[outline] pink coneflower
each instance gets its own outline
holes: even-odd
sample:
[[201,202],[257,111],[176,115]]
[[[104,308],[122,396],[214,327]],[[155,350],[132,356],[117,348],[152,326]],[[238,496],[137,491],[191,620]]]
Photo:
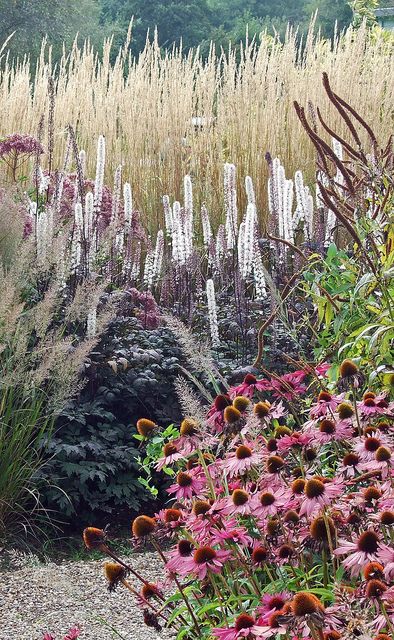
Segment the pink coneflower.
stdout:
[[309,517],[318,509],[322,510],[326,506],[330,504],[335,498],[343,492],[343,484],[335,481],[324,482],[319,478],[312,478],[306,481],[303,493],[300,500],[300,510],[299,515],[301,516],[305,514]]
[[232,404],[229,395],[220,395],[215,398],[213,405],[207,414],[207,424],[213,426],[216,433],[220,433],[223,431],[224,423],[224,410]]
[[392,474],[394,467],[394,461],[391,449],[385,446],[381,446],[376,450],[374,459],[364,463],[361,465],[363,470],[368,471],[380,471],[383,480],[387,479]]
[[247,374],[241,384],[237,386],[230,388],[228,392],[231,398],[241,395],[250,398],[253,396],[256,391],[265,391],[271,389],[271,385],[269,381],[265,379],[258,380],[255,376],[251,374]]
[[172,464],[176,461],[182,459],[183,457],[182,453],[180,453],[177,446],[172,442],[168,442],[163,448],[163,456],[156,462],[156,468],[159,472],[164,467]]
[[157,521],[161,522],[169,528],[174,529],[178,528],[184,525],[186,517],[186,513],[176,508],[168,508],[160,510],[156,517]]
[[239,525],[235,518],[226,521],[225,528],[219,530],[215,529],[212,531],[211,542],[213,545],[225,542],[231,542],[249,547],[253,541],[248,533],[246,528]]
[[285,435],[278,440],[277,447],[278,451],[283,452],[287,451],[293,447],[304,447],[308,445],[312,439],[312,436],[308,433],[297,431],[289,435]]
[[304,371],[299,370],[295,372],[284,375],[277,379],[271,379],[270,382],[274,397],[281,398],[291,401],[295,396],[303,394],[306,390],[307,387],[302,382],[306,375]]
[[315,367],[315,371],[316,375],[322,377],[326,377],[327,371],[330,369],[331,365],[332,364],[326,363],[324,362]]
[[170,486],[166,491],[170,494],[175,494],[175,498],[178,500],[183,499],[190,499],[193,497],[201,497],[203,488],[206,486],[206,482],[199,473],[193,470],[186,472],[181,471],[177,474],[175,483]]
[[334,412],[338,406],[342,401],[344,394],[338,395],[334,395],[326,391],[321,391],[317,399],[316,403],[312,405],[310,413],[311,418],[315,419],[322,416],[326,416],[326,415]]
[[261,462],[261,456],[253,450],[251,443],[246,443],[238,446],[235,451],[229,454],[222,462],[222,467],[227,473],[231,477],[244,474],[251,470],[251,468]]
[[210,546],[202,546],[194,551],[192,557],[185,560],[185,567],[187,567],[189,573],[196,575],[199,580],[203,580],[209,571],[215,574],[220,573],[224,564],[231,556],[231,552],[223,550],[216,550]]
[[255,501],[256,499],[243,489],[237,489],[227,498],[223,498],[214,505],[219,510],[225,515],[232,515],[236,514],[243,515],[250,515],[255,507]]
[[365,565],[371,562],[381,562],[381,556],[383,549],[380,537],[374,530],[367,530],[361,534],[356,542],[351,542],[344,540],[338,540],[338,547],[333,551],[337,555],[343,555],[350,554],[342,561],[342,565],[350,572],[351,577],[357,576],[361,571]]
[[220,640],[236,640],[239,638],[247,638],[252,640],[252,638],[259,639],[264,637],[263,635],[267,628],[265,628],[256,623],[255,618],[249,614],[243,613],[237,617],[234,623],[234,626],[230,628],[216,628],[212,629],[212,634]]
[[356,474],[361,474],[362,470],[360,458],[356,453],[352,453],[352,452],[345,455],[340,466],[338,468],[337,473],[339,477],[346,479],[355,477]]
[[166,568],[172,573],[176,573],[180,575],[187,575],[188,571],[187,566],[186,568],[185,560],[190,559],[195,548],[189,540],[183,539],[180,540],[175,548],[167,554],[167,561]]
[[354,443],[353,447],[355,452],[359,455],[361,462],[366,462],[374,460],[376,455],[377,450],[382,446],[386,446],[387,444],[386,438],[382,438],[380,433],[377,430],[373,435],[361,436],[354,439]]
[[389,405],[386,400],[384,396],[371,397],[375,395],[371,393],[367,393],[363,400],[357,403],[359,414],[364,418],[369,418],[372,416],[384,415],[390,412]]
[[274,488],[270,487],[263,490],[257,497],[256,505],[253,510],[253,514],[261,518],[265,518],[276,514],[279,510],[288,505],[290,497],[289,492],[283,488]]
[[291,600],[291,593],[286,591],[272,594],[264,594],[262,598],[262,605],[258,607],[257,611],[261,617],[262,624],[267,624],[269,619],[273,613],[279,611],[283,608],[285,604]]
[[336,422],[328,418],[324,418],[319,422],[314,430],[310,432],[314,440],[319,444],[323,445],[333,441],[343,440],[352,437],[353,427],[349,421],[342,421]]

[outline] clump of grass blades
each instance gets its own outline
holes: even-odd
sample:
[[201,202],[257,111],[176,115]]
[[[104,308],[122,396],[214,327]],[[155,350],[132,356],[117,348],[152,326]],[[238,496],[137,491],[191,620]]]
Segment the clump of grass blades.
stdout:
[[[45,443],[51,432],[53,420],[45,414],[45,398],[43,392],[35,391],[29,396],[16,388],[9,388],[2,391],[0,398],[0,539],[5,538],[19,539],[34,535],[39,530],[40,516],[44,514],[40,504],[39,490],[35,479],[36,475],[43,463],[42,453]],[[33,512],[35,514],[34,525],[32,518]]]

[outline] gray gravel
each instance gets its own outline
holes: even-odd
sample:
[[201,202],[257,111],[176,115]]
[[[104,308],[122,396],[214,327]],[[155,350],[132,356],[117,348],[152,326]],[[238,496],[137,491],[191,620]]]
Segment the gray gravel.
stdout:
[[[55,635],[56,640],[61,640],[71,626],[78,624],[82,630],[80,638],[86,640],[110,640],[114,638],[132,640],[164,640],[170,637],[167,631],[157,633],[144,625],[141,612],[135,604],[133,597],[122,585],[113,593],[108,592],[101,561],[86,561],[40,564],[32,557],[25,557],[17,568],[0,572],[0,640],[42,640],[43,632],[49,631]],[[149,582],[162,578],[157,556],[149,553],[135,555],[130,562]],[[120,635],[111,630],[112,626]]]

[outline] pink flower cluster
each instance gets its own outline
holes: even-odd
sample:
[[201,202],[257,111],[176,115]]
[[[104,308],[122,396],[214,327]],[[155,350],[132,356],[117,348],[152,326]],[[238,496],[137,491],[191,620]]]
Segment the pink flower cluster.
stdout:
[[[394,631],[394,403],[390,397],[392,386],[384,390],[362,388],[364,377],[352,360],[341,364],[339,381],[329,383],[325,376],[328,365],[258,380],[249,374],[241,384],[216,397],[204,416],[184,418],[177,438],[165,442],[155,470],[173,473],[168,505],[153,517],[140,515],[132,523],[133,544],[138,546],[148,539],[164,564],[164,576],[159,584],[149,583],[109,548],[105,531],[93,528],[84,530],[86,548],[98,548],[118,562],[105,565],[111,592],[120,582],[137,597],[147,625],[159,631],[163,625],[175,627],[179,638],[216,638],[220,640],[336,640],[363,637],[369,640],[393,640]],[[159,439],[157,424],[141,437]],[[140,592],[128,582],[129,573],[143,584]]]
[[39,141],[30,135],[25,135],[16,133],[8,136],[4,139],[0,141],[0,159],[11,154],[22,155],[40,155],[44,153],[44,149]]
[[157,540],[164,536],[171,540],[172,548],[165,553],[167,588],[174,580],[194,585],[190,606],[198,608],[200,599],[218,599],[217,624],[210,623],[210,633],[219,640],[292,638],[297,636],[332,640],[345,637],[351,621],[358,621],[369,638],[385,640],[394,636],[394,404],[387,393],[361,389],[338,393],[324,378],[325,368],[317,370],[299,371],[280,377],[259,380],[250,375],[225,395],[217,397],[204,420],[181,429],[181,437],[166,443],[157,468],[172,467],[176,475],[167,493],[176,501],[155,516]]

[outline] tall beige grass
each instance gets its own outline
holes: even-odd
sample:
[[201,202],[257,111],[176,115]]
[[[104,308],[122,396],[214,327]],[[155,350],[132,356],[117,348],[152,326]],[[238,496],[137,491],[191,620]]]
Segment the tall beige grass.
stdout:
[[[48,110],[47,86],[49,76],[54,75],[56,84],[55,125],[55,165],[61,166],[66,142],[66,124],[76,127],[79,145],[87,151],[87,173],[94,174],[97,136],[104,133],[107,143],[107,183],[111,184],[113,171],[120,162],[124,165],[124,178],[131,181],[135,205],[143,212],[146,225],[153,227],[162,222],[161,196],[167,193],[174,199],[182,198],[183,174],[190,173],[193,177],[196,208],[205,200],[214,221],[218,222],[223,213],[222,173],[224,161],[236,163],[241,196],[241,184],[248,173],[254,180],[260,216],[265,217],[267,168],[264,157],[266,150],[280,157],[289,174],[301,167],[306,178],[312,180],[314,171],[314,152],[294,112],[293,99],[305,105],[309,101],[320,105],[329,123],[341,133],[343,124],[328,102],[321,84],[322,71],[327,71],[334,90],[354,105],[372,126],[379,138],[385,140],[393,127],[394,60],[390,46],[376,35],[372,41],[366,29],[350,30],[330,44],[311,31],[300,55],[295,35],[290,31],[282,44],[264,36],[260,44],[245,44],[240,62],[233,50],[220,55],[213,53],[206,62],[191,54],[186,57],[178,51],[162,56],[156,44],[149,45],[136,62],[121,51],[115,63],[110,64],[111,42],[105,42],[102,56],[95,53],[88,42],[65,53],[59,65],[54,67],[43,52],[36,71],[31,68],[28,61],[10,62],[3,56],[0,79],[0,135],[18,132],[35,134],[41,115]],[[205,117],[205,125],[201,131],[194,131],[192,116]]]

